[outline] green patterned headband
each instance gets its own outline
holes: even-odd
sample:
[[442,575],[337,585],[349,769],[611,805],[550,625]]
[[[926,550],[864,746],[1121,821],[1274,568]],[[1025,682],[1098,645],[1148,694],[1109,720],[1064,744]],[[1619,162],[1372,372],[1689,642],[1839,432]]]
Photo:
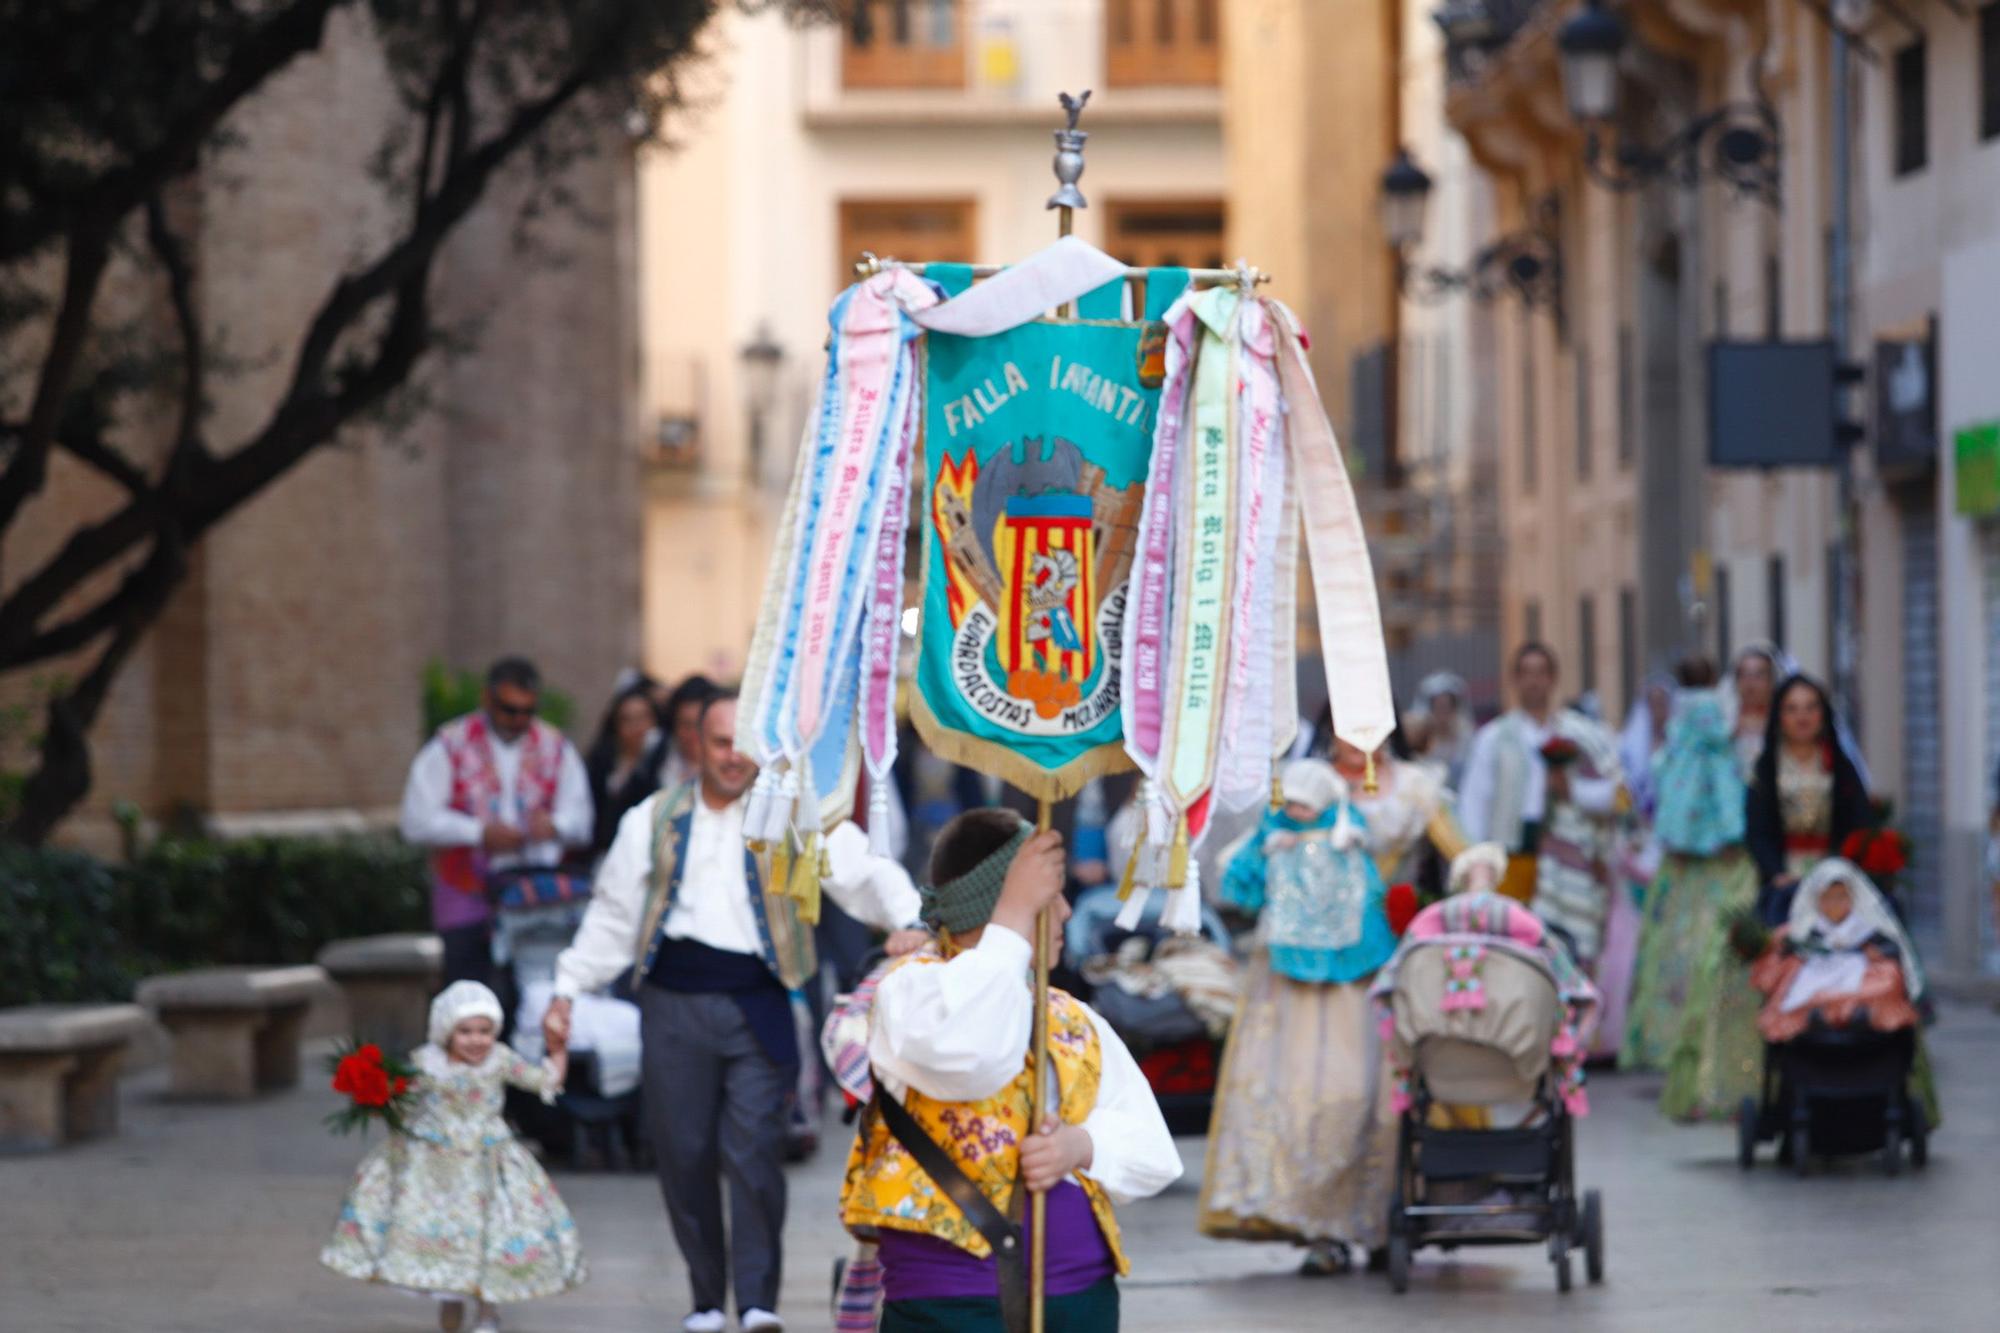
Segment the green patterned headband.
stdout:
[[956,933],[978,929],[988,922],[1002,890],[1006,874],[1013,860],[1035,830],[1032,824],[1023,820],[1015,834],[966,873],[939,886],[920,888],[923,922],[934,930]]

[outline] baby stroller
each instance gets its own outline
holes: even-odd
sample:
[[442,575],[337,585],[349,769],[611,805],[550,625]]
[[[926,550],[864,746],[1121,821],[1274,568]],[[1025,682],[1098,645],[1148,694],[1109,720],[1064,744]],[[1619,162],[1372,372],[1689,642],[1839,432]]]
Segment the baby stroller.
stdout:
[[1864,871],[1842,858],[1828,858],[1815,866],[1794,892],[1791,916],[1751,967],[1749,982],[1767,998],[1757,1022],[1766,1042],[1761,1096],[1745,1099],[1738,1115],[1739,1166],[1750,1169],[1759,1141],[1781,1140],[1780,1159],[1804,1175],[1812,1157],[1878,1153],[1885,1173],[1898,1174],[1906,1141],[1913,1166],[1927,1163],[1930,1118],[1911,1084],[1919,1053],[1919,1005],[1926,996],[1922,967],[1897,916]]
[[1565,951],[1524,907],[1493,894],[1471,894],[1445,900],[1420,913],[1372,990],[1383,1019],[1385,1043],[1399,1079],[1397,1173],[1389,1220],[1388,1273],[1393,1291],[1407,1291],[1413,1252],[1423,1247],[1546,1243],[1560,1291],[1572,1288],[1570,1251],[1582,1247],[1589,1281],[1602,1281],[1605,1262],[1602,1198],[1596,1190],[1578,1193],[1574,1163],[1576,1118],[1587,1112],[1581,1085],[1586,1030],[1597,996]]
[[1900,1173],[1903,1147],[1907,1141],[1911,1166],[1921,1168],[1927,1164],[1929,1124],[1922,1103],[1908,1091],[1916,1047],[1914,1030],[1879,1032],[1862,1025],[1837,1028],[1818,1023],[1791,1041],[1765,1044],[1761,1097],[1745,1097],[1738,1116],[1738,1162],[1743,1171],[1751,1169],[1759,1143],[1780,1141],[1780,1158],[1803,1177],[1812,1158],[1878,1153],[1885,1174]]
[[[622,983],[605,996],[579,995],[572,1018],[571,1063],[565,1087],[552,1108],[516,1089],[508,1089],[508,1115],[546,1150],[580,1168],[594,1152],[609,1170],[628,1170],[642,1154],[639,1138],[639,1016]],[[495,909],[494,961],[513,1015],[510,1043],[526,1058],[539,1060],[543,1051],[541,1022],[552,996],[556,958],[573,938],[589,902],[589,875],[560,869],[497,873],[488,886]]]

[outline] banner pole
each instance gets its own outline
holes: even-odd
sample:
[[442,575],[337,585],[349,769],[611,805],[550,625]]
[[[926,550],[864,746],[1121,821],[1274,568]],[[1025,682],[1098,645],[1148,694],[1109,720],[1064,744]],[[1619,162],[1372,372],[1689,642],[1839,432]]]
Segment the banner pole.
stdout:
[[[1045,907],[1036,917],[1035,934],[1034,1008],[1032,1032],[1034,1122],[1030,1132],[1039,1132],[1042,1121],[1052,1114],[1059,1114],[1059,1107],[1050,1097],[1048,1002],[1054,919],[1052,909]],[[1030,1250],[1030,1333],[1044,1333],[1047,1242],[1047,1193],[1035,1192],[1030,1201],[1032,1235]],[[1048,799],[1037,800],[1037,832],[1049,830],[1052,820],[1052,805]]]
[[[1054,914],[1045,907],[1036,920],[1033,1030],[1033,1121],[1030,1132],[1040,1132],[1042,1121],[1061,1111],[1058,1103],[1049,1097],[1048,1012],[1049,975],[1054,946]],[[1058,98],[1067,115],[1067,127],[1054,132],[1057,153],[1052,165],[1059,187],[1046,206],[1057,211],[1059,238],[1072,236],[1075,210],[1088,206],[1077,185],[1084,168],[1083,151],[1088,134],[1078,128],[1078,120],[1091,94],[1087,89],[1079,98],[1062,92]],[[1032,1234],[1030,1249],[1030,1333],[1044,1333],[1046,1323],[1047,1193],[1037,1191],[1030,1199]],[[1037,799],[1037,832],[1049,830],[1052,820],[1052,803],[1045,794]],[[1059,319],[1074,318],[1074,303],[1066,301],[1058,310]]]

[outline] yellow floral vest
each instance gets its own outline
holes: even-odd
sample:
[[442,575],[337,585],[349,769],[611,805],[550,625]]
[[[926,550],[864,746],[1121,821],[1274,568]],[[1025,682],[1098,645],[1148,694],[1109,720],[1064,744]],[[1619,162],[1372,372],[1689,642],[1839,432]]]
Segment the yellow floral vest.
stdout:
[[[990,1244],[893,1138],[880,1115],[867,1115],[852,1147],[842,1192],[842,1221],[850,1230],[863,1235],[870,1228],[909,1231],[942,1239],[983,1260],[991,1255]],[[977,1103],[943,1102],[908,1088],[902,1103],[913,1118],[996,1206],[1005,1212],[1018,1174],[1018,1145],[1030,1129],[1032,1056],[1016,1079],[993,1096]],[[1101,1057],[1096,1029],[1083,1005],[1062,990],[1050,990],[1050,1050],[1060,1091],[1060,1119],[1080,1125],[1094,1107],[1100,1081]],[[1100,1185],[1087,1177],[1079,1177],[1121,1275],[1130,1272],[1110,1200]],[[925,953],[905,960],[905,965],[935,964],[944,960]]]

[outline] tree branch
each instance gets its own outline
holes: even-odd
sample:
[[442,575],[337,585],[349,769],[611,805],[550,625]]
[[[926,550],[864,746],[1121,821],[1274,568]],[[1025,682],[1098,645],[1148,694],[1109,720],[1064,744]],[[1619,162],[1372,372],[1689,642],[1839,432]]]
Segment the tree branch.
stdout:
[[204,449],[198,434],[205,403],[205,352],[201,326],[194,305],[192,268],[180,239],[169,227],[161,194],[157,191],[149,195],[145,204],[148,244],[166,269],[170,298],[183,349],[183,365],[181,410],[173,452]]
[[[198,474],[164,481],[186,540],[190,542],[329,438],[354,415],[377,404],[406,377],[429,342],[429,330],[423,290],[442,242],[482,196],[496,170],[602,74],[602,64],[615,54],[615,28],[551,90],[519,108],[503,127],[448,167],[421,225],[362,270],[338,280],[309,326],[287,392],[258,433],[230,455],[199,467]],[[24,647],[36,637],[36,626],[76,585],[122,557],[155,529],[152,504],[136,500],[102,521],[76,531],[58,552],[0,603],[0,663],[27,664]],[[395,293],[398,299],[387,330],[370,363],[335,387],[328,384],[329,363],[340,340],[375,302]]]
[[17,439],[16,449],[0,476],[0,534],[6,531],[27,499],[40,490],[45,481],[48,455],[90,327],[90,312],[110,255],[108,233],[88,230],[71,238],[66,259],[62,300],[28,415]]
[[179,118],[166,128],[154,145],[76,191],[43,198],[41,206],[17,215],[0,214],[0,264],[30,254],[58,235],[111,228],[168,180],[193,168],[200,149],[230,110],[293,59],[319,46],[329,12],[349,0],[301,0],[265,19],[232,49],[221,71],[194,96]]
[[147,498],[153,495],[151,482],[143,472],[121,452],[95,433],[81,430],[65,430],[58,433],[57,444],[73,456],[94,468],[123,487],[136,498]]
[[73,688],[50,699],[46,712],[39,764],[22,791],[16,816],[3,833],[30,844],[40,844],[53,830],[54,823],[89,791],[91,767],[87,736],[120,669],[163,610],[167,599],[185,573],[185,548],[177,538],[163,538],[146,561],[127,581],[139,588],[109,642],[91,669]]

